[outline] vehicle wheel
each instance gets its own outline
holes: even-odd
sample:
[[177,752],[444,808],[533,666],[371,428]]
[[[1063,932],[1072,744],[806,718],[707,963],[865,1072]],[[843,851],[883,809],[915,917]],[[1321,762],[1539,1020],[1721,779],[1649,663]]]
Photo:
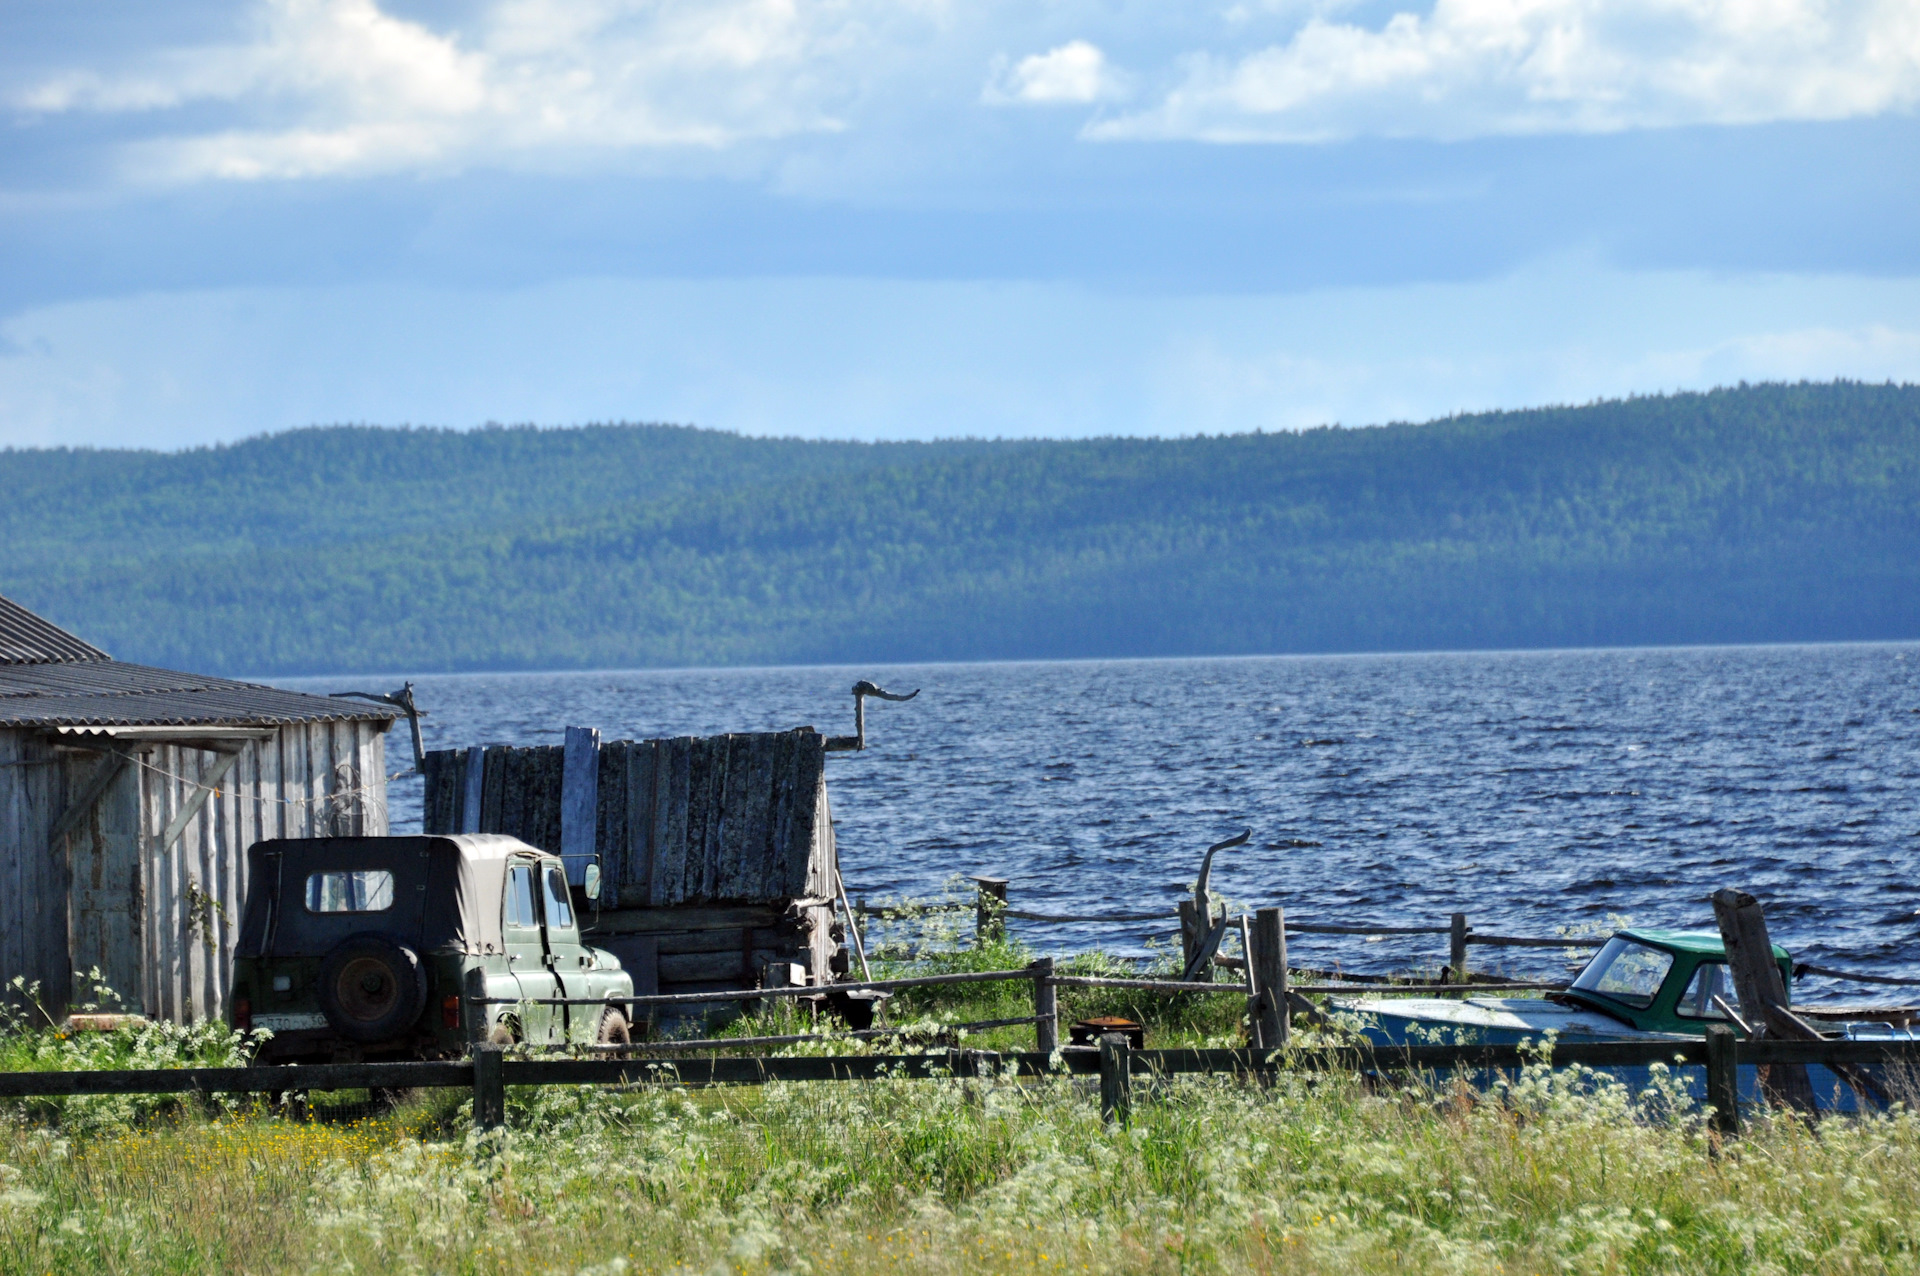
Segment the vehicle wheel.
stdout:
[[620,1010],[609,1007],[602,1011],[595,1037],[595,1045],[626,1045],[631,1043],[631,1035],[628,1020]]
[[360,934],[342,941],[323,959],[317,989],[322,1010],[330,1025],[345,1038],[364,1043],[384,1042],[401,1035],[418,1019],[426,1004],[426,973],[417,952],[379,934]]

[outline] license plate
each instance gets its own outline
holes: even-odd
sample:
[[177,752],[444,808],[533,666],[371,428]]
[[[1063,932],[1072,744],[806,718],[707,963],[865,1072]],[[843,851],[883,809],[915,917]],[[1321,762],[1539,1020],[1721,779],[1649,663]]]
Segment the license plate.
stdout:
[[253,1027],[277,1032],[312,1029],[322,1029],[328,1026],[324,1013],[286,1013],[282,1014],[255,1014],[252,1019]]

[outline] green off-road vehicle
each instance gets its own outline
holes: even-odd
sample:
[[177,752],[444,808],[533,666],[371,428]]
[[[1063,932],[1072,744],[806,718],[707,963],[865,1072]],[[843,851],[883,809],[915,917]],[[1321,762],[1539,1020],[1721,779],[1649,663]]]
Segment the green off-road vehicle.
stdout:
[[[629,1039],[625,1000],[633,996],[632,980],[612,954],[583,944],[562,861],[510,836],[482,835],[268,840],[249,848],[249,884],[235,962],[230,1019],[235,1028],[271,1030],[256,1059],[260,1063],[450,1058],[464,1054],[473,1042],[621,1043]],[[587,869],[586,895],[596,894],[598,873],[596,865]]]

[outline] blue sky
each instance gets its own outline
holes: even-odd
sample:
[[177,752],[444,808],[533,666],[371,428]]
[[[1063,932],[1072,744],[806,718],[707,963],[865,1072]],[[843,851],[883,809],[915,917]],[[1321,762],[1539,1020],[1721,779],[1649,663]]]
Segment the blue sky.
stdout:
[[0,444],[190,445],[319,422],[680,421],[750,432],[841,437],[1210,432],[1401,419],[1769,378],[1920,379],[1920,0],[1247,0],[1186,4],[876,0],[271,0],[241,3],[0,0]]

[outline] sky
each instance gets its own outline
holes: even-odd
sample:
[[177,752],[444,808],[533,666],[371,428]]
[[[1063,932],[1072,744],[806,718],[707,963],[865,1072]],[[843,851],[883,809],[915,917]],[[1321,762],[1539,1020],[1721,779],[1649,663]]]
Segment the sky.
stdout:
[[1376,422],[1777,379],[1920,380],[1920,0],[1023,0],[222,0],[0,0],[0,446],[191,446],[331,421],[429,425],[670,421],[752,433],[847,438],[1206,433]]

